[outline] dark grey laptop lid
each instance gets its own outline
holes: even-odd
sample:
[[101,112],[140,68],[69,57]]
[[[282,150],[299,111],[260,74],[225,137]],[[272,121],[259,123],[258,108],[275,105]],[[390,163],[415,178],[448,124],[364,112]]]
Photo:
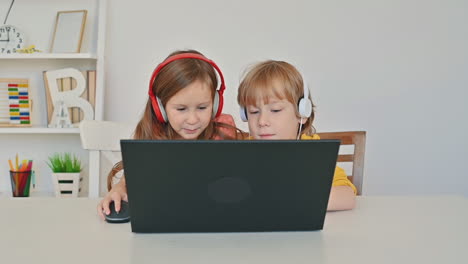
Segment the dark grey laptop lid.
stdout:
[[322,229],[339,147],[339,140],[281,141],[166,141],[121,140],[121,145],[130,206],[132,232],[241,232],[264,231],[302,231]]

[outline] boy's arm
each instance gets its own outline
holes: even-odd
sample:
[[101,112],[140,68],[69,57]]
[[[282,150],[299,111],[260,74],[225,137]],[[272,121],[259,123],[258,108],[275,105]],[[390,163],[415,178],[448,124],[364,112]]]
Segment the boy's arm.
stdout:
[[330,196],[327,208],[327,211],[350,210],[354,208],[355,206],[355,197],[354,190],[349,186],[335,186],[331,188]]
[[331,189],[329,201],[327,209],[328,211],[345,210],[349,210],[355,208],[355,196],[357,191],[355,187],[348,178],[344,170],[337,166],[335,170],[332,187]]

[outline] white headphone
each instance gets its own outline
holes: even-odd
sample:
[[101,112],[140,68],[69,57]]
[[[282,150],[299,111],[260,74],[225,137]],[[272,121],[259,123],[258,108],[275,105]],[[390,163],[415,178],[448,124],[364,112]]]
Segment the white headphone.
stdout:
[[[308,118],[311,116],[312,112],[313,109],[311,100],[309,98],[309,89],[307,85],[305,80],[304,75],[300,74],[303,80],[303,90],[304,88],[303,97],[299,100],[298,105],[298,111],[301,118]],[[248,117],[246,108],[244,106],[240,106],[240,116],[242,121],[246,122],[248,121]]]

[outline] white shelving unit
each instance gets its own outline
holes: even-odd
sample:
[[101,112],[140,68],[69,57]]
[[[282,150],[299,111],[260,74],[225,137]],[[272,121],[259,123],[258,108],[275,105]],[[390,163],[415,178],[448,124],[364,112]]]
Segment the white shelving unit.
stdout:
[[3,60],[19,60],[17,59],[23,60],[42,59],[46,60],[53,59],[89,59],[96,60],[97,58],[98,57],[94,54],[88,53],[78,53],[74,54],[60,53],[35,53],[31,54],[0,54],[0,59]]
[[[31,97],[34,102],[32,113],[32,127],[0,127],[0,198],[10,191],[8,159],[13,158],[18,152],[20,157],[34,160],[34,167],[37,177],[37,193],[49,193],[51,197],[53,193],[50,171],[45,162],[48,156],[55,152],[71,152],[80,157],[85,166],[84,177],[88,187],[81,186],[89,197],[99,197],[99,171],[90,172],[91,159],[100,159],[99,154],[92,151],[86,151],[82,149],[79,136],[79,128],[48,128],[44,82],[42,78],[42,71],[71,67],[81,70],[96,70],[96,99],[94,112],[95,120],[102,120],[105,84],[104,76],[105,70],[105,56],[106,16],[107,0],[69,0],[65,1],[47,0],[42,1],[30,0],[17,1],[8,19],[8,23],[21,29],[28,36],[26,46],[34,44],[36,48],[45,52],[29,54],[0,54],[0,78],[28,78],[30,82]],[[48,53],[57,11],[76,10],[87,9],[88,13],[82,46],[81,53]],[[28,16],[31,9],[35,10],[35,16]],[[0,3],[0,9],[9,4],[9,2]]]
[[26,128],[18,127],[6,127],[0,129],[0,134],[8,134],[12,135],[17,134],[78,134],[80,133],[79,128],[57,128],[35,127],[30,127]]

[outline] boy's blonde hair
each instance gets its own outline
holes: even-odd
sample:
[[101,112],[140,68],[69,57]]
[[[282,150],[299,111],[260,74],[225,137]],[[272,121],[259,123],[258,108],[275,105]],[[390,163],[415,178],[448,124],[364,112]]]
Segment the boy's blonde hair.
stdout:
[[[245,108],[250,105],[257,106],[261,102],[268,104],[271,97],[275,97],[279,99],[285,99],[295,105],[296,115],[299,119],[298,102],[304,95],[304,81],[299,71],[292,65],[283,61],[268,60],[254,65],[245,75],[239,86],[237,99],[240,106]],[[312,124],[314,117],[314,110],[311,115],[307,120],[303,127],[303,133],[307,135],[312,135],[316,132]],[[309,94],[309,99],[311,99]]]

